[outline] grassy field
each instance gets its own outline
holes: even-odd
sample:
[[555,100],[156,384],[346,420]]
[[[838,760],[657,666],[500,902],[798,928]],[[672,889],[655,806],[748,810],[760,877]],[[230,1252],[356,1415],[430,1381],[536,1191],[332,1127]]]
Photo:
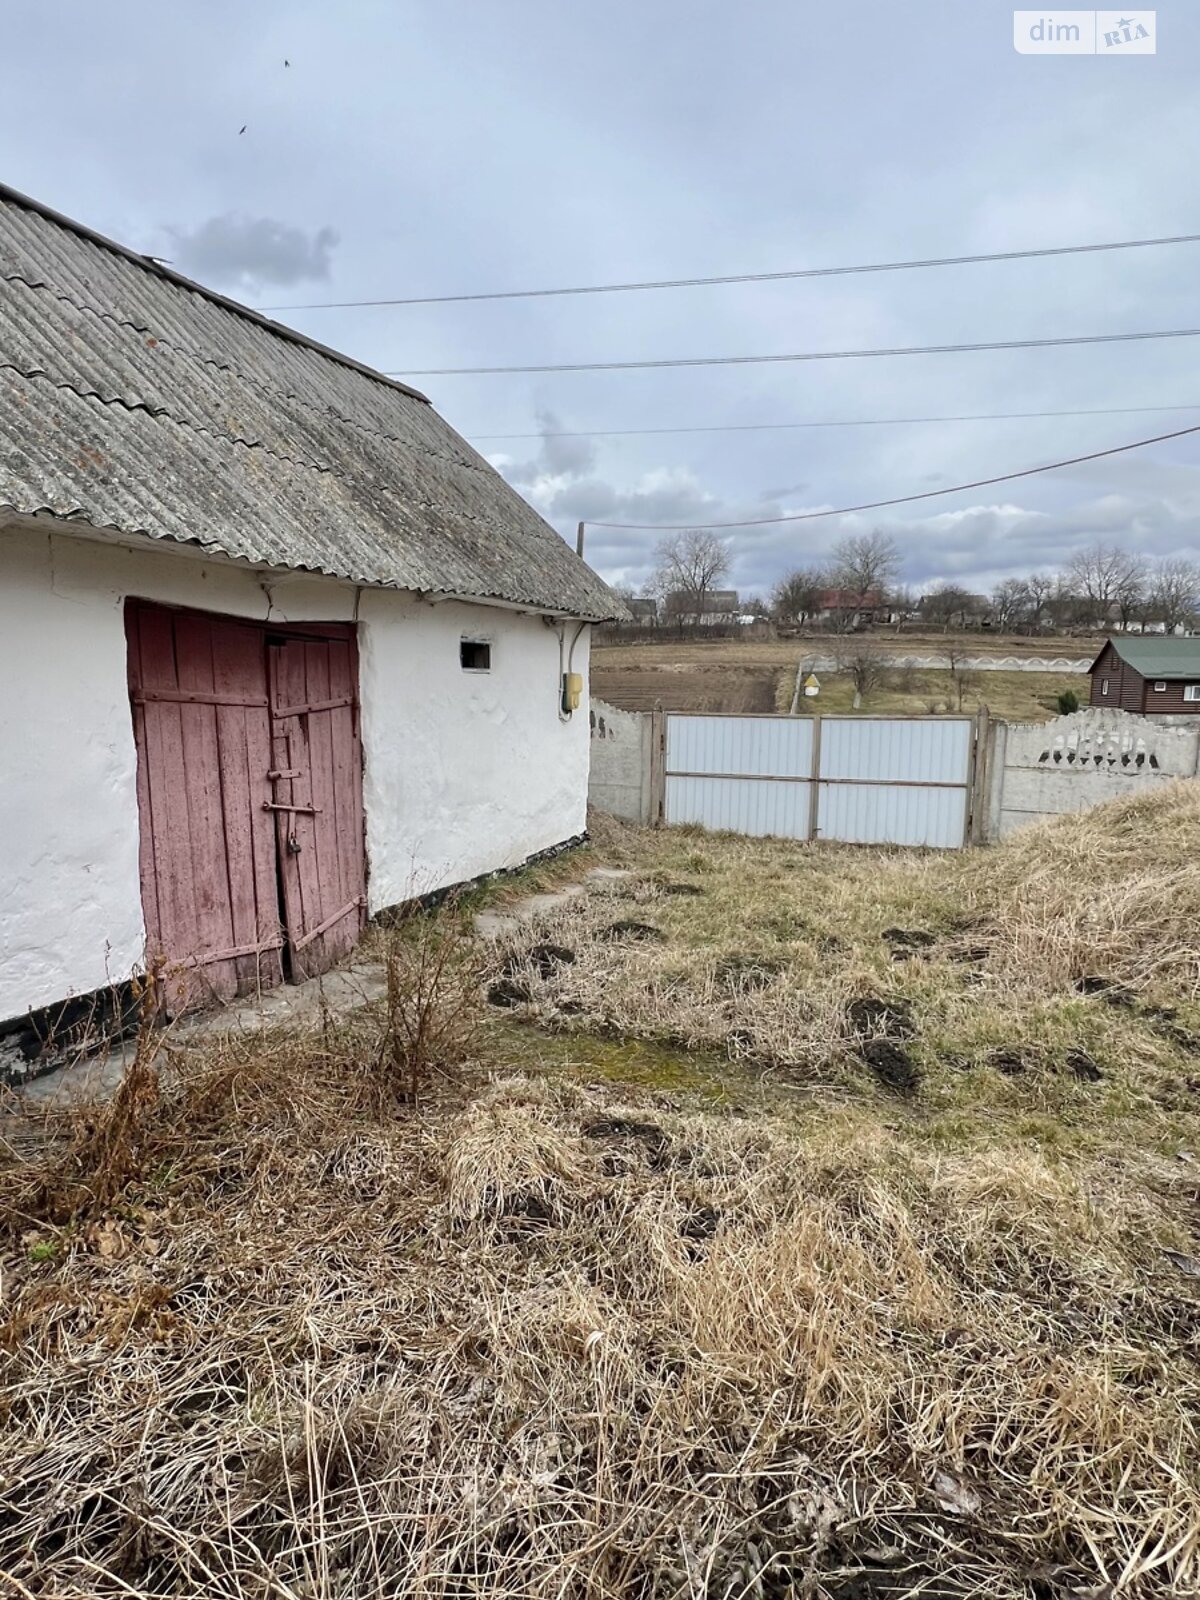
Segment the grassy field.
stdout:
[[[897,671],[886,684],[866,695],[859,710],[862,715],[900,714],[913,715],[962,711],[973,712],[985,703],[993,716],[1016,722],[1038,722],[1056,715],[1058,695],[1070,690],[1086,705],[1090,680],[1081,676],[1019,671],[981,671],[967,676],[961,701],[955,680],[949,671]],[[848,674],[820,674],[821,692],[815,699],[801,699],[799,713],[852,713],[854,686]],[[788,710],[791,704],[794,687],[794,671],[777,677],[775,710]]]
[[[785,712],[791,707],[796,675],[795,657],[786,668],[741,666],[722,661],[707,665],[681,664],[633,667],[615,666],[597,656],[589,683],[594,697],[626,710],[651,710],[657,705],[674,712]],[[967,675],[960,709],[972,712],[985,702],[994,716],[1019,722],[1044,721],[1056,714],[1057,697],[1069,689],[1086,705],[1090,681],[1081,675],[989,670]],[[859,710],[864,715],[941,713],[960,710],[958,687],[949,671],[895,669],[881,685],[866,696]],[[820,673],[821,693],[816,699],[801,699],[800,714],[853,712],[853,682],[847,673]]]
[[[590,691],[598,698],[626,710],[662,709],[678,712],[764,712],[789,710],[798,666],[831,652],[839,642],[835,635],[819,634],[807,639],[690,641],[595,647],[591,656]],[[1070,689],[1087,702],[1089,680],[1081,674],[981,670],[967,674],[961,709],[973,711],[986,702],[993,715],[1014,721],[1043,721],[1056,714],[1057,695]],[[879,633],[871,636],[873,647],[885,655],[928,655],[953,647],[979,657],[1013,655],[1036,658],[1094,656],[1102,641],[1083,639],[1026,639],[1013,636]],[[859,708],[865,714],[925,714],[960,709],[958,687],[948,670],[895,667]],[[853,710],[853,686],[845,673],[821,673],[822,692],[815,707],[844,714]],[[815,709],[812,701],[804,703],[803,711]]]
[[[596,1600],[872,1600],[913,1594],[1031,1600],[1197,1593],[1200,1567],[1200,793],[1184,784],[1020,834],[993,850],[960,855],[854,849],[597,825],[595,846],[492,894],[511,895],[605,859],[632,874],[484,950],[446,909],[378,940],[392,967],[391,1002],[300,1032],[229,1038],[181,1055],[147,1034],[125,1091],[108,1106],[4,1119],[0,1159],[0,1591],[18,1596],[326,1600],[552,1596]],[[427,1067],[419,1109],[402,1099],[414,1059]]]

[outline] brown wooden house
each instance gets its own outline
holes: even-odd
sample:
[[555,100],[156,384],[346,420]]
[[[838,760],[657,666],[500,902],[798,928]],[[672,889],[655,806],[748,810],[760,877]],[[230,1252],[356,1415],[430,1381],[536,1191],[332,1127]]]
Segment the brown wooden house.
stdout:
[[1200,714],[1200,637],[1109,637],[1090,668],[1090,705],[1098,707],[1108,706],[1143,715],[1181,715]]

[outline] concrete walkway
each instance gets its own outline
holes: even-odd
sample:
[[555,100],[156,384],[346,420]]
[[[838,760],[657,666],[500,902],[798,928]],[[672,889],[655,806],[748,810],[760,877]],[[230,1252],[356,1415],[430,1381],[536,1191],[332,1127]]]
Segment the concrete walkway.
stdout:
[[[386,976],[382,963],[351,960],[348,964],[297,985],[284,984],[255,996],[242,998],[226,1006],[178,1019],[164,1033],[162,1041],[165,1048],[182,1050],[210,1038],[235,1033],[253,1033],[278,1024],[318,1022],[323,1013],[344,1014],[382,996],[386,991]],[[12,1091],[28,1102],[44,1103],[108,1096],[120,1082],[135,1045],[127,1039],[108,1054],[89,1057],[34,1078]]]
[[567,905],[587,892],[589,888],[601,887],[631,878],[635,875],[625,868],[597,867],[589,870],[579,882],[569,884],[556,891],[537,894],[503,908],[481,911],[474,919],[475,931],[480,937],[491,940],[516,931],[543,915]]
[[[179,1050],[213,1037],[236,1033],[252,1033],[278,1024],[319,1022],[323,1013],[343,1015],[386,995],[386,973],[382,963],[352,958],[345,965],[298,985],[286,984],[216,1009],[177,1020],[162,1041],[167,1048]],[[29,1103],[45,1104],[110,1095],[117,1088],[135,1046],[126,1040],[109,1054],[91,1057],[34,1078],[12,1091]],[[632,872],[620,868],[595,867],[586,872],[581,880],[553,892],[533,895],[502,908],[481,911],[474,919],[475,932],[482,938],[491,941],[533,922],[536,918],[569,903],[590,890],[635,876]]]

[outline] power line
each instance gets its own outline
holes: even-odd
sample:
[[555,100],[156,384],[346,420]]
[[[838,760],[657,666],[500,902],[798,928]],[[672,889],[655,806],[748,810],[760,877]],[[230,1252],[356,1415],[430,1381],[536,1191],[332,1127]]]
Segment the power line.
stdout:
[[715,425],[625,429],[549,430],[509,433],[477,433],[468,429],[461,430],[468,438],[478,441],[644,436],[868,427],[1026,419],[1041,419],[1171,412],[1200,409],[1199,402],[1177,405],[1143,406],[927,416],[799,421],[775,423]]
[[423,305],[538,298],[772,282],[860,274],[879,273],[1116,251],[1200,242],[1199,234],[968,255],[756,273],[533,289],[259,306],[255,309],[266,312],[301,311]]
[[1184,429],[1083,455],[945,488],[828,510],[782,516],[716,523],[646,524],[619,523],[588,520],[586,526],[594,528],[653,531],[700,531],[754,527],[812,520],[889,507],[985,487],[1100,459],[1200,432],[1200,424]]
[[894,347],[744,356],[722,356],[605,362],[516,365],[443,369],[409,369],[384,372],[384,376],[399,378],[460,375],[528,374],[593,371],[613,371],[821,361],[1033,349],[1169,339],[1200,336],[1200,329],[1185,329],[986,342],[961,343],[911,347]]

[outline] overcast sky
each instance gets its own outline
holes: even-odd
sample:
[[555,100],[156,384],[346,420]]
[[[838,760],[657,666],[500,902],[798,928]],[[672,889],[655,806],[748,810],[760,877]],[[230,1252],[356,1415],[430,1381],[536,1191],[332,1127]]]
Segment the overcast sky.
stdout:
[[[158,0],[9,0],[5,10],[6,182],[251,304],[432,294],[778,270],[1200,232],[1200,7],[1188,0],[1160,7],[1154,57],[1021,56],[1012,49],[1012,8],[989,0],[748,0],[488,0],[211,0],[180,6]],[[1200,423],[1200,339],[1107,347],[666,371],[418,378],[413,381],[573,541],[576,519],[672,522],[777,515],[919,492]],[[289,312],[286,320],[382,369],[752,354],[1200,326],[1200,245],[791,283],[446,306]],[[1200,436],[1054,475],[872,516],[748,530],[731,535],[732,579],[747,593],[766,590],[785,567],[818,559],[843,532],[882,526],[895,535],[914,587],[943,576],[983,590],[1004,575],[1054,565],[1097,536],[1156,554],[1200,555]],[[536,433],[1167,404],[1195,410],[1078,418],[540,441]],[[637,586],[653,566],[654,533],[591,531],[588,558],[608,578]]]

